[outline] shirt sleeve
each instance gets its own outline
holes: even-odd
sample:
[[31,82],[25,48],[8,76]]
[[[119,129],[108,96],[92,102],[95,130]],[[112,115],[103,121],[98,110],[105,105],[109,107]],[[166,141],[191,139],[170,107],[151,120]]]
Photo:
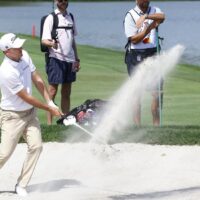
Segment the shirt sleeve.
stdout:
[[73,22],[73,26],[74,36],[77,36],[78,35],[76,23],[74,18]]
[[35,65],[34,65],[32,60],[27,51],[23,50],[23,56],[24,60],[25,60],[30,68],[30,71],[33,72],[37,69],[36,68]]
[[47,39],[52,39],[51,34],[51,33],[53,26],[53,16],[52,15],[48,15],[45,20],[44,23],[43,29],[42,40]]
[[128,38],[134,36],[136,33],[137,35],[138,30],[132,17],[130,13],[127,13],[125,17],[124,24],[124,28],[126,37]]
[[163,13],[160,8],[156,7],[154,7],[155,9],[155,13]]

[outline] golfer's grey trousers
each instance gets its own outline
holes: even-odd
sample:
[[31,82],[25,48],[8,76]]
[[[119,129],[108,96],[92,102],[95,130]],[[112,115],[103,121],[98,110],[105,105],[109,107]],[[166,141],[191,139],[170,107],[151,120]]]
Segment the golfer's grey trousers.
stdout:
[[0,168],[4,167],[3,166],[12,154],[21,136],[23,137],[27,144],[28,149],[21,173],[18,179],[17,184],[22,187],[26,187],[30,180],[42,149],[42,145],[41,132],[38,118],[36,116],[36,111],[33,107],[32,109],[24,111],[19,111],[19,112],[0,110],[0,123],[1,133],[0,156]]

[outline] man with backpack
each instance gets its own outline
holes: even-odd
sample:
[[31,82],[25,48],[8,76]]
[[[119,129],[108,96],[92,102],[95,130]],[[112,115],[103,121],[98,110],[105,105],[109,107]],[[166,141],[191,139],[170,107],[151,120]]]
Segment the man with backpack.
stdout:
[[[78,56],[75,39],[77,32],[75,23],[73,15],[67,11],[68,4],[68,0],[55,0],[57,7],[53,13],[49,14],[46,18],[44,22],[41,39],[41,43],[48,48],[46,63],[46,71],[48,78],[50,98],[54,101],[55,97],[57,93],[59,84],[61,84],[61,108],[63,113],[66,114],[70,111],[70,103],[71,85],[76,79],[76,72],[78,72],[80,68],[80,60]],[[47,122],[48,124],[52,124],[52,117],[49,112]]]
[[[126,49],[125,62],[127,65],[128,74],[130,75],[135,72],[138,64],[142,62],[146,58],[155,55],[158,50],[157,41],[158,43],[158,37],[156,37],[156,28],[165,20],[165,16],[163,12],[159,8],[150,6],[150,0],[136,0],[136,4],[135,8],[130,10],[125,17],[124,24],[125,34],[128,39],[127,46],[126,44]],[[159,91],[162,87],[162,80],[160,84],[161,87],[157,86],[152,89],[152,104],[151,108],[153,119],[153,125],[160,125],[159,100]],[[134,122],[137,126],[141,124],[141,108],[140,97],[134,107]]]

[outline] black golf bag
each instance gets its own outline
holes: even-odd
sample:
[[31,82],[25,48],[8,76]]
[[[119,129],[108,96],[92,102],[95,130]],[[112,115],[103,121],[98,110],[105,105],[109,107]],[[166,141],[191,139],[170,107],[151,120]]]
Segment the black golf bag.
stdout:
[[76,119],[76,123],[87,126],[94,126],[98,124],[100,119],[100,113],[106,105],[107,101],[99,99],[89,99],[84,102],[84,103],[77,107],[76,107],[73,109],[67,114],[63,116],[58,120],[57,119],[57,124],[63,124],[64,119],[68,119],[69,116],[74,116]]

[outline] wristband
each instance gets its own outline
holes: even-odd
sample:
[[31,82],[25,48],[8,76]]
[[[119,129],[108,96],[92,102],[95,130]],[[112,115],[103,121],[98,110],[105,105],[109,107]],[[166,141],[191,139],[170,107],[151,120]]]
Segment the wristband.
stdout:
[[81,62],[80,61],[79,57],[78,59],[76,59],[77,62]]

